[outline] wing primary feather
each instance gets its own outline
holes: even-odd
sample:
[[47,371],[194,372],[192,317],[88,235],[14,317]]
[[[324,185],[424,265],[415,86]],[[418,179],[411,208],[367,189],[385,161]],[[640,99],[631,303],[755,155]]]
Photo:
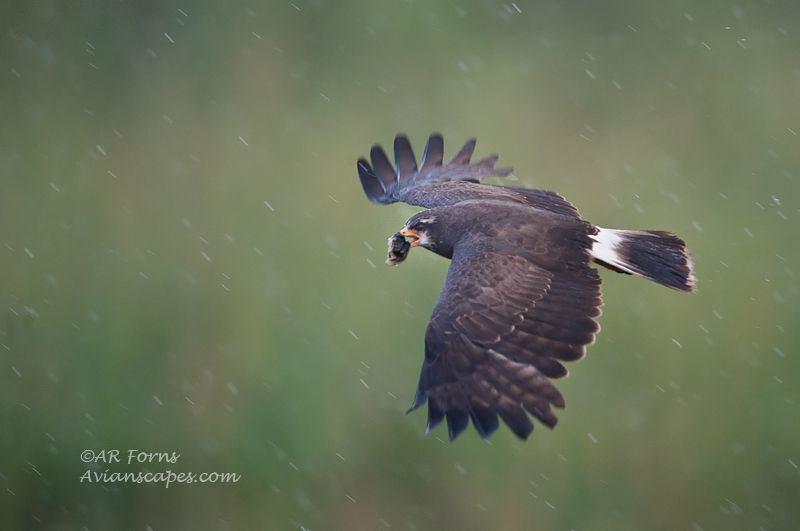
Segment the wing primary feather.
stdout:
[[420,173],[423,173],[433,168],[442,166],[443,162],[444,146],[443,136],[439,133],[432,133],[427,141],[421,162],[421,166]]
[[472,405],[469,410],[473,424],[482,438],[487,438],[491,436],[494,431],[496,431],[499,426],[499,420],[496,412],[490,408],[477,405]]
[[448,429],[448,433],[450,441],[454,441],[469,425],[469,415],[467,409],[451,403],[446,412],[446,418]]
[[505,423],[518,438],[526,440],[535,427],[523,408],[517,404],[509,404],[504,407],[498,409],[498,413]]
[[365,193],[370,201],[377,203],[382,203],[385,195],[385,189],[382,183],[373,172],[369,164],[364,158],[360,158],[357,163],[357,167],[360,180]]
[[417,390],[414,398],[410,407],[405,413],[408,414],[423,406],[428,398],[427,392],[423,391],[421,385]]
[[501,168],[496,168],[494,167],[497,162],[500,156],[496,154],[492,154],[474,163],[474,166],[479,166],[487,168],[491,170],[491,174],[497,176],[503,177],[508,175],[513,172],[513,168],[509,167]]
[[470,160],[475,148],[476,144],[476,140],[473,136],[473,138],[468,139],[465,143],[453,157],[449,163],[455,165],[460,165],[469,164]]
[[493,167],[496,163],[499,158],[499,154],[493,153],[474,163],[475,165],[482,166],[486,166]]
[[426,434],[428,433],[441,423],[445,416],[445,411],[439,406],[438,401],[432,397],[428,401],[428,418],[425,430]]
[[469,425],[469,414],[465,411],[461,411],[457,412],[448,412],[446,416],[448,428],[448,435],[451,442],[455,440]]
[[558,421],[557,417],[555,416],[549,408],[545,409],[542,409],[538,407],[531,406],[526,408],[528,412],[549,428],[553,429],[556,425]]
[[394,148],[396,169],[396,173],[400,181],[405,179],[417,171],[416,159],[412,147],[408,138],[405,134],[399,134],[395,137],[394,144]]
[[397,176],[385,152],[381,146],[376,144],[371,147],[370,153],[374,174],[381,180],[384,187],[387,190],[397,182]]

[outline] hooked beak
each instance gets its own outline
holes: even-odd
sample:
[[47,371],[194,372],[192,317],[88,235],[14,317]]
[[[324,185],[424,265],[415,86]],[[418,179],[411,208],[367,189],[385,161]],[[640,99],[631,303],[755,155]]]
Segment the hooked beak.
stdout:
[[410,243],[411,247],[416,247],[419,243],[421,237],[419,233],[411,229],[407,228],[403,228],[400,232],[401,235],[411,240]]

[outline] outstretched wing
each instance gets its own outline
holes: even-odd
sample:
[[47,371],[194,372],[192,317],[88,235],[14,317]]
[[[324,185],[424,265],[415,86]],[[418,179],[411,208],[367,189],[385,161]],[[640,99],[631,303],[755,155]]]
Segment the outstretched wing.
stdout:
[[360,180],[365,193],[372,202],[383,204],[402,202],[427,208],[456,204],[461,201],[480,199],[503,200],[531,206],[578,219],[579,215],[575,207],[556,193],[542,190],[506,187],[480,184],[486,176],[505,176],[511,173],[512,168],[496,168],[497,155],[493,154],[475,163],[469,163],[477,143],[474,138],[469,139],[448,163],[443,163],[444,145],[442,136],[438,133],[432,133],[427,141],[419,169],[409,139],[403,134],[396,135],[394,143],[395,164],[393,168],[382,146],[375,144],[370,151],[371,164],[364,158],[358,159],[357,166]]
[[580,359],[600,328],[593,318],[600,314],[600,279],[596,270],[589,267],[585,246],[576,244],[575,239],[584,237],[578,233],[560,234],[552,231],[544,236],[536,254],[518,254],[511,250],[456,249],[445,284],[425,335],[425,357],[412,410],[428,403],[428,431],[446,418],[451,441],[467,427],[470,419],[484,438],[496,430],[501,418],[518,437],[525,439],[534,428],[528,413],[551,428],[558,422],[551,407],[564,408],[564,399],[551,380],[565,376],[568,372],[560,362]]
[[401,201],[416,204],[414,189],[437,183],[456,182],[480,183],[487,175],[508,175],[512,168],[494,168],[498,156],[493,154],[473,164],[469,163],[477,141],[473,138],[468,140],[448,163],[443,163],[444,145],[442,135],[433,132],[428,139],[419,169],[408,137],[402,134],[396,136],[394,142],[395,166],[392,166],[383,148],[376,143],[370,150],[371,165],[363,158],[359,159],[357,165],[360,179],[367,197],[373,202],[385,204]]

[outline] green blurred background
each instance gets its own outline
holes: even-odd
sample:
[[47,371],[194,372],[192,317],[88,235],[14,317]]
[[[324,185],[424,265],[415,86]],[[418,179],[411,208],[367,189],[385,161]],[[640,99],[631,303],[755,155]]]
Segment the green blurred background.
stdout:
[[[796,2],[464,2],[295,0],[291,2],[4,2],[0,9],[0,313],[0,513],[2,529],[501,529],[620,530],[796,529],[800,520],[800,401],[798,243],[800,148],[800,5]],[[417,381],[424,329],[448,263],[420,250],[399,268],[384,267],[385,241],[414,210],[406,205],[374,206],[363,197],[354,166],[374,141],[389,145],[396,131],[408,132],[418,153],[433,130],[444,133],[449,155],[471,134],[479,138],[477,157],[497,151],[521,184],[557,190],[576,204],[586,218],[605,227],[670,229],[687,239],[696,261],[700,292],[689,296],[604,270],[603,331],[587,356],[560,385],[568,404],[555,431],[539,427],[525,444],[502,429],[487,443],[472,430],[450,445],[442,428],[424,437],[424,412],[405,415]],[[177,451],[183,455],[172,470],[238,472],[238,484],[180,485],[80,484],[82,449]],[[166,468],[100,464],[95,470],[129,471]]]

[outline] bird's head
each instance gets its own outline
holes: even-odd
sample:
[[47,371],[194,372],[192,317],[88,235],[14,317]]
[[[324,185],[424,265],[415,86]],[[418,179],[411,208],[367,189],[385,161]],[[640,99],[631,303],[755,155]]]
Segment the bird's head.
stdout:
[[447,258],[451,258],[453,247],[449,234],[451,226],[443,220],[448,216],[442,216],[441,209],[427,210],[416,214],[409,219],[401,230],[389,239],[389,250],[387,263],[391,265],[397,265],[406,258],[411,248],[419,246],[427,249]]
[[411,247],[420,246],[430,248],[435,244],[437,234],[437,216],[428,210],[419,213],[411,217],[405,224],[399,233],[409,241]]

